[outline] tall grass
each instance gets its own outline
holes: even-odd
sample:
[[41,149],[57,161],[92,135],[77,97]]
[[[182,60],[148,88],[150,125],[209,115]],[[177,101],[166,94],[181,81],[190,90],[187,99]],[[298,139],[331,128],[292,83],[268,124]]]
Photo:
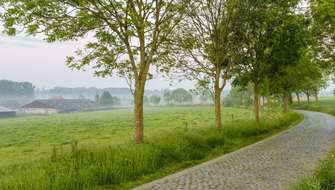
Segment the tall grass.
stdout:
[[93,190],[99,187],[111,186],[117,189],[118,185],[139,179],[141,177],[161,171],[170,166],[189,161],[201,160],[207,157],[214,149],[223,149],[222,153],[238,149],[242,146],[249,144],[275,133],[294,121],[298,120],[299,115],[295,113],[289,113],[284,116],[267,120],[259,126],[255,123],[251,122],[237,122],[227,127],[220,131],[212,128],[205,128],[185,129],[177,128],[172,131],[167,132],[163,135],[148,138],[144,144],[136,144],[128,143],[121,145],[115,145],[103,147],[87,146],[82,146],[77,143],[73,143],[70,151],[55,147],[49,159],[44,159],[37,163],[29,165],[21,165],[13,166],[0,170],[0,190]]
[[335,188],[335,157],[334,155],[335,151],[333,151],[333,153],[325,160],[321,163],[320,167],[315,174],[311,177],[307,178],[303,180],[297,185],[292,188],[292,190],[334,190]]
[[320,101],[316,102],[311,102],[309,105],[307,102],[295,103],[292,106],[293,108],[298,109],[313,111],[328,113],[328,114],[335,115],[335,99],[321,99]]

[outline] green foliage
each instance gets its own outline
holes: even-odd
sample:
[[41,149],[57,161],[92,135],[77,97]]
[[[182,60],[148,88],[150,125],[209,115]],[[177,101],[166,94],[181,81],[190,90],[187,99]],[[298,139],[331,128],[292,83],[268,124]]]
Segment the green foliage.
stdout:
[[335,2],[332,0],[311,0],[311,7],[313,19],[313,23],[314,37],[317,42],[314,48],[314,53],[315,57],[322,65],[325,70],[329,75],[329,73],[334,74],[335,70],[334,71],[335,55],[334,51],[335,45]]
[[143,104],[145,105],[149,105],[150,104],[150,100],[149,100],[148,96],[144,96],[143,99]]
[[150,103],[155,104],[153,105],[157,105],[160,104],[161,98],[161,97],[154,95],[155,96],[151,96],[150,99]]
[[213,101],[213,96],[211,91],[210,90],[206,90],[199,93],[201,94],[198,94],[201,102],[204,103],[214,102]]
[[121,103],[119,98],[117,97],[111,96],[111,95],[108,91],[104,91],[106,92],[103,92],[99,100],[100,105],[107,106],[113,106],[120,105]]
[[[0,19],[3,20],[4,32],[10,35],[16,35],[18,31],[24,31],[29,35],[34,35],[42,32],[48,42],[76,40],[86,37],[89,34],[93,39],[86,44],[86,49],[79,49],[76,53],[76,57],[70,56],[67,61],[69,67],[76,69],[82,69],[90,65],[98,76],[108,76],[115,74],[126,78],[132,81],[136,81],[140,79],[140,73],[149,78],[148,67],[154,63],[159,66],[156,60],[157,56],[167,55],[168,49],[163,47],[168,45],[171,39],[172,32],[183,16],[184,9],[184,5],[187,1],[174,0],[170,1],[163,0],[159,1],[139,1],[131,0],[126,2],[122,0],[105,1],[101,0],[92,1],[88,0],[82,0],[78,1],[74,0],[57,1],[51,0],[2,0],[4,6],[3,13]],[[130,44],[130,41],[137,41],[142,42]]]
[[[273,63],[272,60],[276,57],[281,60],[280,56],[286,54],[277,50],[288,48],[288,49],[292,48],[289,43],[289,40],[285,41],[283,36],[292,34],[290,33],[295,33],[295,30],[289,28],[287,20],[288,15],[294,15],[294,9],[299,1],[295,0],[285,1],[255,0],[256,1],[241,0],[238,7],[240,24],[238,24],[234,30],[235,41],[234,45],[235,47],[235,51],[234,55],[238,64],[238,65],[235,69],[238,74],[234,81],[234,85],[239,85],[243,87],[247,86],[251,82],[257,86],[263,83],[269,73],[269,69]],[[281,54],[275,57],[274,54]]]
[[170,90],[165,90],[163,96],[164,102],[168,105],[170,105],[172,102],[172,95]]
[[173,91],[172,91],[171,95],[171,99],[176,103],[189,103],[193,101],[193,98],[191,93],[186,90],[182,88],[178,88],[180,89],[177,89]]
[[253,90],[253,89],[251,85],[249,85],[246,89],[239,87],[233,87],[229,93],[224,99],[223,102],[225,106],[248,106],[252,105],[253,101],[253,95],[254,97]]
[[298,103],[294,103],[292,106],[292,108],[299,109],[314,111],[323,112],[330,114],[335,115],[335,100],[333,99],[322,99],[317,102],[313,102],[307,103],[306,101],[304,102]]
[[[166,109],[160,112],[156,109],[148,113],[147,127],[152,126],[148,138],[144,144],[134,144],[127,141],[121,145],[116,144],[109,146],[110,138],[107,139],[106,143],[98,146],[91,143],[70,143],[67,148],[59,146],[50,147],[50,157],[31,163],[17,164],[0,169],[0,190],[16,190],[20,189],[31,190],[43,190],[47,189],[60,190],[66,190],[98,189],[98,187],[104,187],[112,189],[121,189],[120,185],[147,175],[162,171],[170,166],[176,166],[180,167],[187,162],[203,160],[214,151],[223,154],[237,149],[264,138],[288,126],[291,122],[296,121],[299,117],[295,112],[284,115],[277,112],[267,112],[261,127],[251,120],[252,111],[240,109],[228,109],[227,115],[243,113],[243,116],[236,117],[234,121],[225,122],[223,130],[219,132],[210,125],[208,114],[210,108],[194,108]],[[91,129],[92,121],[96,122],[102,119],[112,120],[116,124],[113,128],[118,131],[132,128],[129,123],[125,129],[120,129],[119,122],[109,116],[120,117],[122,122],[126,120],[131,123],[131,113],[117,112],[113,114],[108,113],[108,118],[105,112],[98,112],[93,114],[89,113],[69,115],[69,124],[75,121],[82,124],[81,131],[88,125]],[[29,122],[36,124],[46,122],[52,122],[59,121],[59,117],[67,116],[54,116],[47,118],[31,118]],[[13,124],[21,120],[7,120],[2,122]],[[64,130],[71,130],[71,125],[64,126]],[[189,122],[188,129],[184,128],[185,121]],[[155,128],[160,133],[152,133]],[[52,125],[48,129],[54,129]],[[108,126],[105,130],[112,128]],[[129,132],[125,131],[124,135]]]
[[235,11],[238,0],[194,0],[186,6],[186,16],[179,26],[176,32],[176,41],[174,50],[175,56],[171,58],[177,64],[173,65],[180,75],[188,79],[196,81],[198,87],[213,91],[217,90],[220,95],[228,81],[232,76],[232,67],[234,67],[234,60],[231,55],[233,40],[232,38],[233,28],[237,26],[237,18],[238,12]]
[[5,80],[0,80],[0,98],[3,97],[10,97],[8,96],[15,97],[30,97],[30,98],[34,97],[34,88],[35,88],[32,83],[26,82],[17,82]]
[[302,91],[308,77],[309,80],[312,75],[315,76],[313,81],[322,77],[318,68],[318,65],[310,59],[308,59],[308,47],[310,40],[310,35],[308,30],[309,26],[303,15],[287,15],[283,20],[282,26],[278,27],[273,36],[273,49],[271,54],[269,57],[269,62],[271,61],[271,65],[268,72],[268,76],[273,94],[277,94],[288,93],[296,91]]
[[335,187],[335,161],[334,150],[328,157],[327,159],[323,160],[317,172],[311,177],[305,179],[295,186],[292,190],[333,190]]
[[293,190],[322,190],[322,189],[318,180],[314,178],[308,178],[310,179],[306,179],[299,183],[299,185],[295,185],[297,186],[291,189]]

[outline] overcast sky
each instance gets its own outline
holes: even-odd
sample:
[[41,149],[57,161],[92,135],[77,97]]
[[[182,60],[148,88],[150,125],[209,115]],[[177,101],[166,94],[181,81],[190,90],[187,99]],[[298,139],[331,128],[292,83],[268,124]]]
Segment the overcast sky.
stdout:
[[[38,38],[28,37],[11,37],[0,35],[0,79],[5,79],[17,81],[28,81],[33,83],[38,88],[51,88],[56,86],[75,87],[89,87],[93,86],[102,88],[107,87],[128,87],[124,79],[115,77],[111,78],[98,78],[93,76],[92,72],[73,71],[65,65],[66,56],[72,55],[77,48],[83,46],[81,42],[47,43]],[[148,82],[147,89],[153,89],[172,88],[169,81],[160,77]],[[194,82],[186,81],[181,83],[173,83],[177,87],[192,88]]]

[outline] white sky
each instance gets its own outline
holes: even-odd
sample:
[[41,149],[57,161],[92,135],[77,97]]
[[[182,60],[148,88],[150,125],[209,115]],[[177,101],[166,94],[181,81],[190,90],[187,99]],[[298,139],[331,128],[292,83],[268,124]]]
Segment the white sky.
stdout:
[[[47,43],[38,38],[28,37],[8,37],[0,34],[0,79],[5,79],[17,81],[28,81],[33,83],[38,88],[51,88],[56,86],[75,87],[90,87],[92,86],[101,88],[108,87],[128,87],[128,86],[124,79],[116,77],[102,79],[93,76],[92,72],[86,71],[86,72],[74,70],[73,71],[67,67],[65,61],[67,56],[72,55],[77,48],[83,46],[83,44],[74,42],[52,43]],[[169,86],[172,83],[165,79],[159,77],[148,82],[147,89],[151,89],[174,88]],[[194,82],[187,81],[176,84],[176,87],[192,88]]]

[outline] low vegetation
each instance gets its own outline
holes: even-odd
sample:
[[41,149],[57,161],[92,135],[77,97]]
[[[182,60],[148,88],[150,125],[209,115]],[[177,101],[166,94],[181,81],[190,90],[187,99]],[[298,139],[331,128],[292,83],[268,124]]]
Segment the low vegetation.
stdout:
[[209,107],[179,107],[177,108],[151,108],[146,111],[147,140],[142,144],[135,144],[131,141],[132,121],[132,113],[128,110],[121,110],[108,112],[82,113],[44,117],[34,117],[4,120],[0,120],[0,157],[2,161],[0,167],[0,190],[43,190],[47,189],[60,190],[115,189],[129,188],[134,185],[133,180],[142,183],[151,179],[186,167],[238,149],[242,147],[260,140],[288,127],[293,122],[300,118],[298,114],[292,112],[284,114],[275,110],[265,110],[262,123],[258,125],[253,119],[253,111],[244,109],[226,108],[224,112],[224,125],[221,131],[215,130],[215,119],[212,115],[213,110]]
[[328,156],[328,158],[322,161],[320,166],[319,168],[312,177],[307,178],[303,180],[297,185],[291,190],[331,190],[335,189],[335,148],[332,153]]
[[322,112],[330,114],[335,115],[335,99],[331,98],[326,98],[328,99],[322,99],[317,102],[312,102],[308,103],[304,101],[300,103],[294,103],[292,106],[293,108],[298,109],[314,111]]

